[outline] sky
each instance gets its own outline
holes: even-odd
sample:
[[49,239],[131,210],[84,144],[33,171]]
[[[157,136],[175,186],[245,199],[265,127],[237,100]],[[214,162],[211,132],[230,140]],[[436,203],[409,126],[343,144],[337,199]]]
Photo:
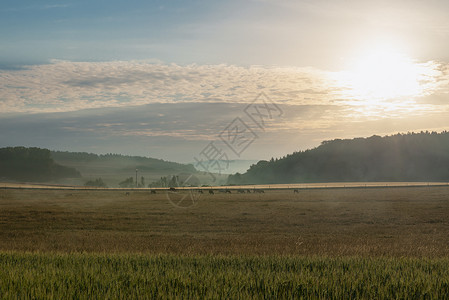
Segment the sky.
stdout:
[[267,159],[318,146],[324,140],[394,134],[400,132],[449,130],[449,1],[357,1],[353,0],[307,1],[244,0],[238,1],[83,1],[5,1],[0,5],[0,146],[34,146],[56,150],[141,155],[181,162],[194,162],[205,157],[252,160]]

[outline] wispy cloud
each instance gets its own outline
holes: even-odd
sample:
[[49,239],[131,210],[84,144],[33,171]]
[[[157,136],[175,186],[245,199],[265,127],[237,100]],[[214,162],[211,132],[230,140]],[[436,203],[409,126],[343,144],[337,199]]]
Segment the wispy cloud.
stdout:
[[0,84],[3,112],[44,112],[71,111],[89,108],[126,106],[153,103],[213,102],[240,103],[250,102],[259,91],[266,90],[281,103],[307,104],[313,102],[329,103],[330,88],[324,73],[314,70],[253,67],[248,68],[225,65],[195,65],[181,66],[173,64],[165,65],[136,62],[105,62],[99,63],[55,61],[51,64],[31,66],[27,69],[11,71],[5,70],[0,72],[1,83]]
[[44,9],[49,9],[62,8],[66,8],[72,6],[69,4],[63,4],[57,3],[59,4],[48,4],[43,6]]
[[[259,92],[264,91],[277,103],[292,105],[335,105],[349,108],[358,100],[346,95],[347,89],[334,79],[333,73],[311,68],[242,67],[230,65],[197,65],[155,64],[137,61],[91,62],[72,62],[55,60],[50,64],[29,66],[25,69],[11,70],[0,70],[0,108],[2,113],[33,113],[74,111],[91,108],[138,106],[153,103],[250,103]],[[446,86],[449,78],[447,65],[440,64],[438,73],[431,91],[426,91],[427,104],[437,105],[435,101],[428,100],[429,95],[445,92],[442,87]],[[423,103],[413,102],[415,106]]]
[[[89,151],[105,153],[116,152],[143,155],[148,155],[148,150],[154,157],[189,160],[211,141],[220,142],[219,135],[234,118],[243,116],[245,104],[223,103],[154,103],[136,107],[103,108],[72,112],[46,113],[24,115],[0,118],[0,146],[17,145],[35,146],[76,151]],[[261,146],[255,146],[253,150],[246,153],[247,157],[262,157],[268,149],[279,148],[272,155],[285,154],[283,147],[288,144],[294,149],[301,135],[336,129],[342,121],[337,117],[341,109],[336,106],[309,106],[280,104],[281,108],[284,112],[283,117],[267,125],[262,138],[255,142],[268,143]],[[311,145],[317,144],[314,140]]]
[[0,9],[0,12],[17,12],[31,10],[47,10],[52,9],[67,8],[71,6],[71,4],[67,3],[55,3],[53,4],[35,5],[21,6],[9,7],[5,9]]
[[[220,142],[219,135],[237,116],[245,119],[244,113],[245,103],[207,103],[155,103],[131,107],[111,107],[65,112],[26,114],[0,117],[0,146],[24,145],[74,151],[89,151],[99,153],[117,153],[143,155],[173,160],[190,161],[211,141]],[[266,125],[265,131],[258,130],[259,137],[244,154],[243,158],[253,158],[268,159],[272,156],[277,157],[296,151],[316,146],[323,140],[361,136],[369,136],[373,134],[388,134],[411,131],[448,129],[449,121],[445,112],[437,113],[433,112],[417,116],[408,113],[400,117],[386,116],[382,119],[376,118],[361,118],[346,106],[338,104],[330,105],[299,105],[278,104],[285,114]]]

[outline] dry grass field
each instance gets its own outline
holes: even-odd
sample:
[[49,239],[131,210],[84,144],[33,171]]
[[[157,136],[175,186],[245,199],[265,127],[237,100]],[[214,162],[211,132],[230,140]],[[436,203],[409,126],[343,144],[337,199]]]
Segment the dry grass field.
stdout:
[[[449,221],[449,186],[430,187],[306,189],[298,191],[267,191],[263,193],[239,194],[235,193],[197,194],[195,205],[187,208],[176,208],[169,200],[177,202],[190,192],[171,193],[158,191],[156,195],[142,189],[130,192],[114,190],[0,189],[0,299],[223,299],[264,299],[445,299],[449,298]],[[187,196],[182,204],[190,204]]]
[[229,255],[302,255],[338,256],[447,257],[449,253],[449,187],[436,187],[369,188],[349,189],[319,189],[301,190],[296,194],[291,191],[267,191],[263,194],[199,194],[195,205],[185,209],[174,207],[168,200],[166,191],[151,195],[148,191],[133,191],[127,196],[125,192],[103,190],[93,191],[0,189],[0,251],[127,253],[179,254],[188,255],[218,254]]

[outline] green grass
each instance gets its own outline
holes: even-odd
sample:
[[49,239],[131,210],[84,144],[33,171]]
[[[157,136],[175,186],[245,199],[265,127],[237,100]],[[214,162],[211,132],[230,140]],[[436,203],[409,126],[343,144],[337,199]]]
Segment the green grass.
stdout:
[[260,299],[271,298],[372,299],[447,299],[449,295],[449,258],[425,259],[410,258],[356,257],[313,257],[291,256],[207,256],[116,254],[68,254],[0,252],[0,294],[3,299],[51,298],[55,299],[118,298],[136,299],[175,298],[191,299],[204,298]]

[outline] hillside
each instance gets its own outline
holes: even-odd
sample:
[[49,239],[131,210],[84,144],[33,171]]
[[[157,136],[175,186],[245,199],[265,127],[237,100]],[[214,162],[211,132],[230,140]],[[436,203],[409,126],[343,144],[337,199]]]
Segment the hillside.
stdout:
[[75,184],[83,184],[87,180],[92,180],[96,178],[102,178],[106,183],[110,187],[118,186],[118,183],[128,178],[135,177],[137,168],[139,181],[140,183],[142,177],[144,177],[145,186],[153,181],[158,180],[163,176],[175,175],[181,173],[195,173],[197,172],[193,165],[166,161],[159,159],[137,156],[129,156],[118,154],[109,154],[99,155],[91,153],[81,152],[74,152],[52,151],[51,156],[56,162],[66,166],[73,167],[80,171],[83,177],[84,182],[72,182]]
[[449,181],[449,132],[438,133],[434,132],[423,132],[419,133],[398,134],[384,137],[376,136],[365,138],[325,141],[319,146],[313,149],[293,153],[279,159],[272,159],[268,161],[260,161],[248,169],[246,173],[229,176],[228,183],[233,184],[297,183],[304,182],[330,182],[353,181]]
[[[180,178],[189,177],[192,173],[203,184],[211,184],[211,176],[204,172],[198,172],[192,164],[184,164],[146,157],[138,156],[129,156],[118,154],[109,154],[99,155],[91,153],[77,152],[51,151],[47,149],[20,147],[0,148],[0,181],[19,182],[51,183],[73,185],[85,185],[115,187],[119,187],[121,182],[128,181],[130,187],[135,187],[135,178],[137,169],[139,187],[146,187],[150,184],[156,184],[162,180],[169,180],[176,176]],[[226,182],[227,175],[214,174],[218,180],[214,184],[222,184]]]
[[74,168],[66,167],[55,162],[51,157],[50,151],[46,149],[18,147],[9,147],[5,148],[0,148],[0,179],[10,181],[22,181],[45,182],[69,178],[80,178],[81,174]]

